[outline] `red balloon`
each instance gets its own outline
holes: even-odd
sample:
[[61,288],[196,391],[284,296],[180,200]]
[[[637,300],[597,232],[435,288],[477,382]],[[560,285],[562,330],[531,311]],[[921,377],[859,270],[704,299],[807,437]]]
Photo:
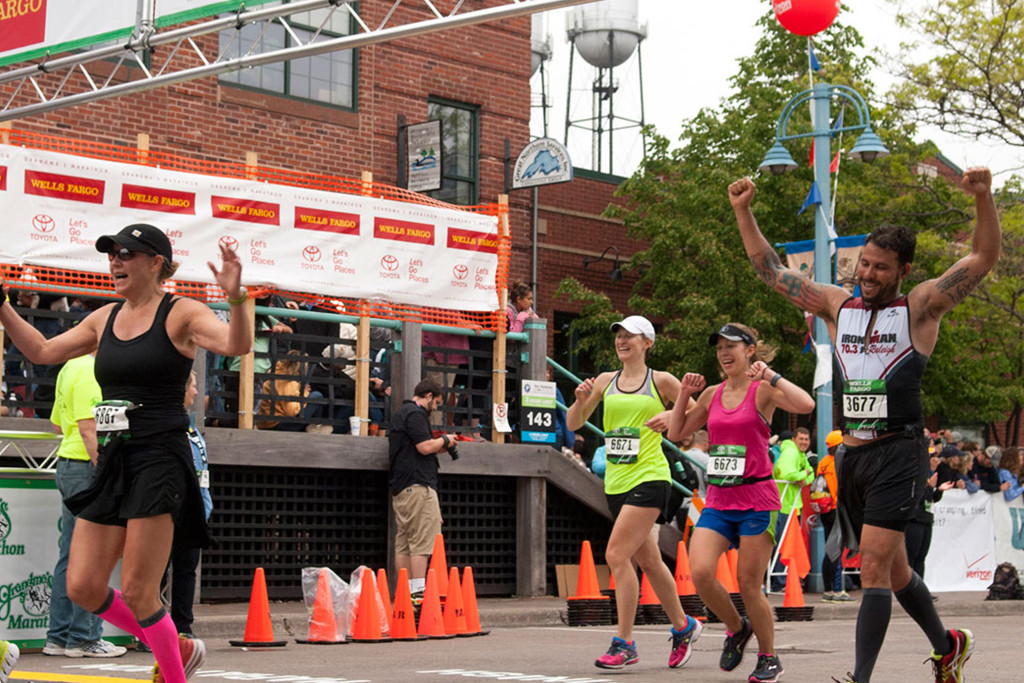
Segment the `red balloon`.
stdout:
[[811,36],[824,30],[832,24],[837,16],[841,5],[841,0],[773,0],[773,9],[778,20],[785,29],[794,34],[804,36]]

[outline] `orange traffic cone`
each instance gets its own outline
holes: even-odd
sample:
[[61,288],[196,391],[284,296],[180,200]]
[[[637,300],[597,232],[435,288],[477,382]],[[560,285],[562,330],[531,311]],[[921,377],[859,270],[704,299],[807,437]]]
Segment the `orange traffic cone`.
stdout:
[[660,602],[646,574],[647,573],[642,573],[639,603],[641,605],[660,605]]
[[423,637],[436,638],[443,638],[454,637],[446,635],[444,625],[435,569],[428,569],[425,590],[421,608],[417,634]]
[[360,594],[354,622],[352,629],[352,640],[356,642],[383,642],[388,640],[382,633],[377,603],[378,596],[372,571],[368,568],[364,568],[360,580]]
[[609,573],[609,591],[614,592],[616,589],[615,579],[613,573]]
[[590,542],[586,539],[582,545],[576,592],[574,596],[568,598],[569,600],[594,599],[610,599],[600,593],[595,565]]
[[380,568],[377,573],[377,582],[376,586],[379,594],[384,611],[385,617],[388,623],[388,629],[390,632],[392,612],[392,605],[386,573],[384,568]]
[[306,644],[345,644],[344,635],[339,639],[338,635],[328,568],[322,568],[319,573],[318,582],[313,611],[309,623],[309,630],[307,639],[296,639],[296,642]]
[[247,621],[243,640],[229,640],[231,646],[246,647],[278,647],[286,645],[286,640],[274,641],[273,636],[264,569],[258,566],[255,571],[249,606]]
[[800,577],[798,573],[798,569],[789,563],[787,570],[787,577],[783,607],[804,607],[805,603],[803,594],[800,583]]
[[679,541],[677,548],[677,560],[675,574],[678,595],[696,595],[696,590],[692,578],[687,549],[684,541]]
[[411,596],[408,584],[408,572],[404,568],[399,570],[393,611],[391,621],[390,636],[392,640],[418,640]]
[[726,589],[729,593],[739,593],[737,580],[732,573],[726,553],[724,553],[719,557],[716,572],[716,578]]
[[477,635],[487,635],[489,631],[480,630],[481,628],[472,567],[466,567],[463,574],[462,586],[463,594],[463,604],[466,617],[466,623],[467,631],[466,635],[470,636]]
[[465,635],[467,631],[467,625],[464,611],[462,590],[459,581],[458,569],[453,566],[450,571],[449,584],[449,593],[446,598],[443,611],[443,617],[446,635]]
[[443,534],[437,534],[435,540],[430,559],[429,568],[435,570],[435,575],[437,579],[438,595],[442,597],[447,596],[448,590],[448,572],[443,538]]

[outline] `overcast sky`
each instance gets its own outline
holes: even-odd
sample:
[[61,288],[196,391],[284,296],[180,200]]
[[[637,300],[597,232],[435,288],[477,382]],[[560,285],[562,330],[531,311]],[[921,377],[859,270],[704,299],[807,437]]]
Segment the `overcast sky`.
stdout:
[[[671,140],[678,141],[681,121],[705,107],[712,107],[729,94],[728,78],[737,72],[737,60],[750,54],[759,34],[754,22],[771,6],[770,0],[722,0],[718,2],[696,2],[692,0],[639,0],[639,21],[647,26],[647,38],[642,44],[645,119]],[[570,46],[566,37],[566,10],[547,12],[547,32],[551,38],[553,56],[546,66],[549,82],[548,136],[564,141]],[[960,139],[933,129],[922,131],[921,137],[933,139],[947,157],[960,166],[989,165],[996,174],[997,184],[1005,180],[1010,169],[1024,165],[1024,150]],[[844,1],[843,20],[860,30],[868,49],[896,53],[901,40],[914,40],[914,35],[902,32],[895,26],[893,5],[883,0],[857,0],[856,5]],[[640,120],[637,58],[635,52],[629,61],[614,70],[621,89],[615,95],[616,113],[628,119]],[[589,92],[597,71],[576,55],[573,75],[572,120],[590,116],[591,106]],[[630,176],[643,154],[639,134],[631,131],[615,135],[615,173]],[[568,148],[576,166],[593,169],[590,138],[585,132],[572,132]],[[872,75],[878,94],[886,92],[895,79],[883,66]],[[539,110],[535,109],[532,128],[535,135],[543,133]],[[540,89],[540,78],[535,75],[532,86],[536,94]],[[845,6],[855,7],[853,12],[846,12]],[[903,0],[907,2],[924,2],[928,0]]]

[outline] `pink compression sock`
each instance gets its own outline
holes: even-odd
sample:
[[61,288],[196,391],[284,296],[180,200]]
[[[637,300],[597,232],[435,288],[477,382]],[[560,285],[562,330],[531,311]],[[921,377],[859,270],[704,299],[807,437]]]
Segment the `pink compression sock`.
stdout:
[[186,683],[181,656],[177,630],[170,616],[161,608],[156,614],[138,623],[145,637],[145,641],[151,649],[160,667],[160,671],[165,683]]
[[121,592],[111,587],[106,603],[95,613],[102,619],[129,633],[148,645],[147,641],[136,619],[124,601]]

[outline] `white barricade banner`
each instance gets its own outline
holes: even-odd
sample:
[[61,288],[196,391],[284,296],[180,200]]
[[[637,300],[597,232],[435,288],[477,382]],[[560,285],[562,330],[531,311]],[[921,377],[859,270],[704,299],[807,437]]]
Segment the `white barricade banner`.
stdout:
[[1020,496],[1008,503],[1001,492],[991,495],[993,506],[993,514],[995,525],[996,549],[996,565],[1009,561],[1016,566],[1019,572],[1024,573],[1024,499]]
[[[53,574],[59,551],[61,511],[61,494],[57,491],[52,475],[19,475],[12,471],[0,472],[0,563],[0,639],[14,641],[22,647],[40,648],[45,644],[49,621]],[[131,642],[131,636],[104,622],[104,635],[121,644]],[[115,587],[120,587],[120,563],[111,580]]]
[[237,251],[243,262],[243,283],[325,295],[384,300],[398,303],[466,311],[494,311],[499,307],[495,283],[498,247],[497,218],[455,209],[164,170],[17,147],[0,145],[0,213],[4,218],[4,238],[0,243],[0,261],[108,274],[108,259],[94,249],[96,239],[135,222],[151,223],[168,233],[176,260],[182,264],[175,277],[188,281],[214,283],[206,262],[219,258],[218,242]]
[[985,591],[991,583],[996,565],[995,535],[992,496],[983,492],[972,494],[960,489],[952,489],[945,492],[941,501],[933,506],[934,520],[933,533],[925,568],[925,581],[932,592],[953,591]]

